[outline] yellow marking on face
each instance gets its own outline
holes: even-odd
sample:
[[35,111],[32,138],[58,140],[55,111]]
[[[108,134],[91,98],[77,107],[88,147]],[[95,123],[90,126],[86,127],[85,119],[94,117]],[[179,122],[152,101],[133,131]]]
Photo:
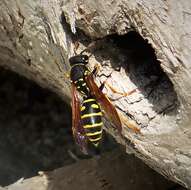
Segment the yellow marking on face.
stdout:
[[83,80],[85,79],[82,78],[78,79],[78,81],[85,81]]
[[89,124],[90,125],[85,125],[82,127],[86,129],[91,128],[98,127],[103,125],[103,122],[99,122],[101,123]]
[[89,103],[87,102],[95,101],[95,99],[88,99],[83,102],[85,103]]
[[87,108],[84,106],[83,106],[81,107],[81,111],[83,111]]
[[65,75],[67,78],[70,78],[70,73],[68,72],[66,72]]
[[80,86],[77,86],[77,89],[80,89]]
[[84,114],[86,115],[81,116],[82,119],[87,118],[93,116],[102,116],[102,112],[98,112],[99,113]]
[[99,141],[101,138],[101,136],[95,139],[89,138],[89,141],[92,142]]
[[88,137],[102,134],[102,130],[100,131],[99,131],[92,133],[86,133],[86,134]]
[[92,104],[91,107],[97,109],[100,107],[96,104]]
[[82,86],[86,86],[86,83],[83,83]]
[[97,147],[98,147],[99,143],[99,140],[97,143],[93,143],[94,146]]
[[90,72],[86,70],[84,73],[84,74],[86,77],[89,73]]

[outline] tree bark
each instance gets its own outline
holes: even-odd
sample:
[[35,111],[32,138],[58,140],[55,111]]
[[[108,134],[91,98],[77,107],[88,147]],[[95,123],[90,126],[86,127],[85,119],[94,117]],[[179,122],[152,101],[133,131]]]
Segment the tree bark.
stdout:
[[[117,107],[123,122],[123,139],[111,127],[106,130],[114,136],[118,142],[126,146],[128,152],[132,152],[150,166],[167,177],[191,189],[191,153],[190,130],[191,96],[190,67],[191,49],[190,26],[191,4],[189,0],[170,1],[154,0],[147,1],[121,0],[92,1],[88,0],[71,1],[61,0],[43,0],[39,1],[19,0],[1,0],[0,5],[0,65],[16,72],[59,94],[66,102],[70,102],[70,82],[67,75],[70,70],[68,58],[74,54],[74,43],[77,39],[80,45],[77,52],[86,48],[88,43],[95,39],[103,38],[100,42],[101,46],[92,53],[90,60],[90,68],[99,63],[101,69],[96,79],[98,83],[106,79],[111,84],[120,91],[130,91],[137,88],[137,92],[128,97],[122,97],[113,93],[106,87],[107,95],[113,100],[113,104]],[[127,127],[132,123],[140,129],[140,133],[135,133]],[[138,48],[133,46],[126,47],[130,39],[136,39]],[[136,55],[137,49],[144,51],[140,60]],[[144,47],[148,48],[150,52],[153,47],[153,52],[148,54],[153,56],[145,56],[146,52]],[[135,31],[131,37],[126,36],[129,31]],[[143,38],[149,42],[146,46]],[[154,66],[150,67],[151,61]],[[139,49],[142,44],[143,49]],[[106,126],[110,124],[106,121]]]
[[[35,177],[27,179],[21,179],[15,183],[6,187],[9,190],[26,190],[24,189],[36,190],[38,186],[38,190],[53,190],[68,189],[66,190],[74,189],[85,190],[91,187],[92,190],[116,190],[114,189],[126,190],[128,186],[128,188],[133,190],[137,189],[141,189],[143,184],[146,189],[151,190],[155,187],[158,189],[166,189],[171,188],[175,185],[170,182],[168,182],[161,176],[156,173],[151,172],[151,169],[147,167],[141,162],[137,159],[132,156],[128,156],[118,151],[109,152],[100,158],[96,157],[86,160],[81,160],[72,165],[66,166],[50,172],[39,172],[39,175]],[[129,168],[127,173],[126,168]],[[147,176],[146,178],[143,176]],[[139,173],[136,172],[139,171]]]

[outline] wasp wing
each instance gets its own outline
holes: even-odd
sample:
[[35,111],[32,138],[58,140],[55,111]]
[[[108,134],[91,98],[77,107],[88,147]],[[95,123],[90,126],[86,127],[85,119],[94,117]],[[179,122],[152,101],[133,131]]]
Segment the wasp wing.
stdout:
[[87,149],[87,138],[85,134],[85,132],[83,128],[81,123],[80,110],[80,104],[76,88],[73,83],[72,86],[72,130],[74,138],[76,142],[79,146],[81,150],[84,154],[88,154]]
[[92,96],[95,96],[96,100],[98,101],[106,116],[114,125],[118,130],[121,133],[122,128],[120,119],[116,109],[115,108],[106,96],[102,91],[97,85],[94,80],[93,74],[91,74],[86,76],[86,82],[90,90]]

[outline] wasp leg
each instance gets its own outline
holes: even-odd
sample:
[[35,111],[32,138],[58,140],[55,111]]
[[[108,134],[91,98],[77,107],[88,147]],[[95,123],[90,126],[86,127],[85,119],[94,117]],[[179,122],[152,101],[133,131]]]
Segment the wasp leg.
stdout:
[[105,80],[102,84],[104,84],[102,88],[102,85],[100,87],[103,89],[105,85],[110,88],[110,90],[114,93],[121,95],[123,97],[128,96],[132,94],[137,91],[137,88],[134,89],[128,92],[121,92],[117,90],[106,81]]
[[113,93],[115,93],[119,94],[123,96],[128,96],[137,91],[137,88],[134,89],[128,92],[121,92],[117,90],[109,84],[106,82],[106,85],[110,88]]
[[85,52],[91,51],[92,47],[93,49],[96,44],[96,41],[94,41],[92,42],[82,51],[81,52],[80,54],[83,54]]
[[65,72],[64,75],[67,79],[70,79],[70,72]]
[[[130,120],[123,115],[124,114],[118,113],[119,117],[121,121],[121,122],[126,124],[128,128],[132,129],[135,133],[140,133],[140,130],[138,126],[135,121],[131,120]],[[119,93],[119,94],[127,96],[131,94],[137,90],[135,89],[127,93],[118,92],[118,91],[113,88],[114,87],[108,86],[112,88],[112,91],[114,91],[114,93]],[[106,81],[105,81],[100,85],[99,89],[102,91],[106,84],[107,85],[108,85]],[[110,100],[107,96],[106,94],[105,96],[108,100],[110,103]]]
[[99,89],[102,91],[103,91],[103,89],[105,86],[106,81],[105,81],[100,85]]
[[102,47],[102,43],[103,44],[105,39],[97,39],[99,40],[95,40],[88,44],[88,45],[83,51],[82,50],[80,54],[83,54],[85,52],[92,52],[97,50],[95,49],[98,49],[101,45]]
[[[136,133],[140,133],[140,130],[137,124],[132,120],[127,119],[125,116],[119,113],[118,114],[120,117],[121,122],[126,124],[129,129],[131,129]],[[106,84],[107,86],[106,81],[105,81],[100,85],[99,89],[102,91],[105,86]],[[130,92],[129,93],[128,95],[132,93],[133,93],[134,90]],[[108,95],[105,95],[108,100],[110,101],[110,99],[106,96]],[[121,93],[119,94],[123,94],[127,95],[127,93]],[[115,92],[116,94],[116,91]]]
[[132,130],[136,133],[141,133],[140,129],[134,120],[129,119],[124,116],[123,114],[119,113],[118,113],[120,117],[121,122],[125,124],[128,128]]
[[100,69],[100,67],[97,63],[94,67],[93,71],[90,73],[95,76],[96,76]]

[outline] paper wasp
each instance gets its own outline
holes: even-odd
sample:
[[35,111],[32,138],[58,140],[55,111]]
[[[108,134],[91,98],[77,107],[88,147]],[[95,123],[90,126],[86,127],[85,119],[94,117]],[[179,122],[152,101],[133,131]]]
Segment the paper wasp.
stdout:
[[[88,69],[86,65],[88,64],[89,56],[80,54],[70,58],[69,60],[71,67],[70,77],[72,84],[72,125],[73,135],[77,144],[78,144],[83,152],[85,153],[89,152],[87,150],[88,144],[92,144],[94,147],[98,148],[103,134],[103,126],[102,119],[103,113],[110,120],[120,133],[122,129],[121,122],[118,114],[115,108],[111,103],[106,96],[102,91],[104,86],[104,82],[99,88],[94,80],[94,76],[96,72],[96,67],[91,73]],[[81,93],[83,100],[80,102],[78,95],[78,93]]]

